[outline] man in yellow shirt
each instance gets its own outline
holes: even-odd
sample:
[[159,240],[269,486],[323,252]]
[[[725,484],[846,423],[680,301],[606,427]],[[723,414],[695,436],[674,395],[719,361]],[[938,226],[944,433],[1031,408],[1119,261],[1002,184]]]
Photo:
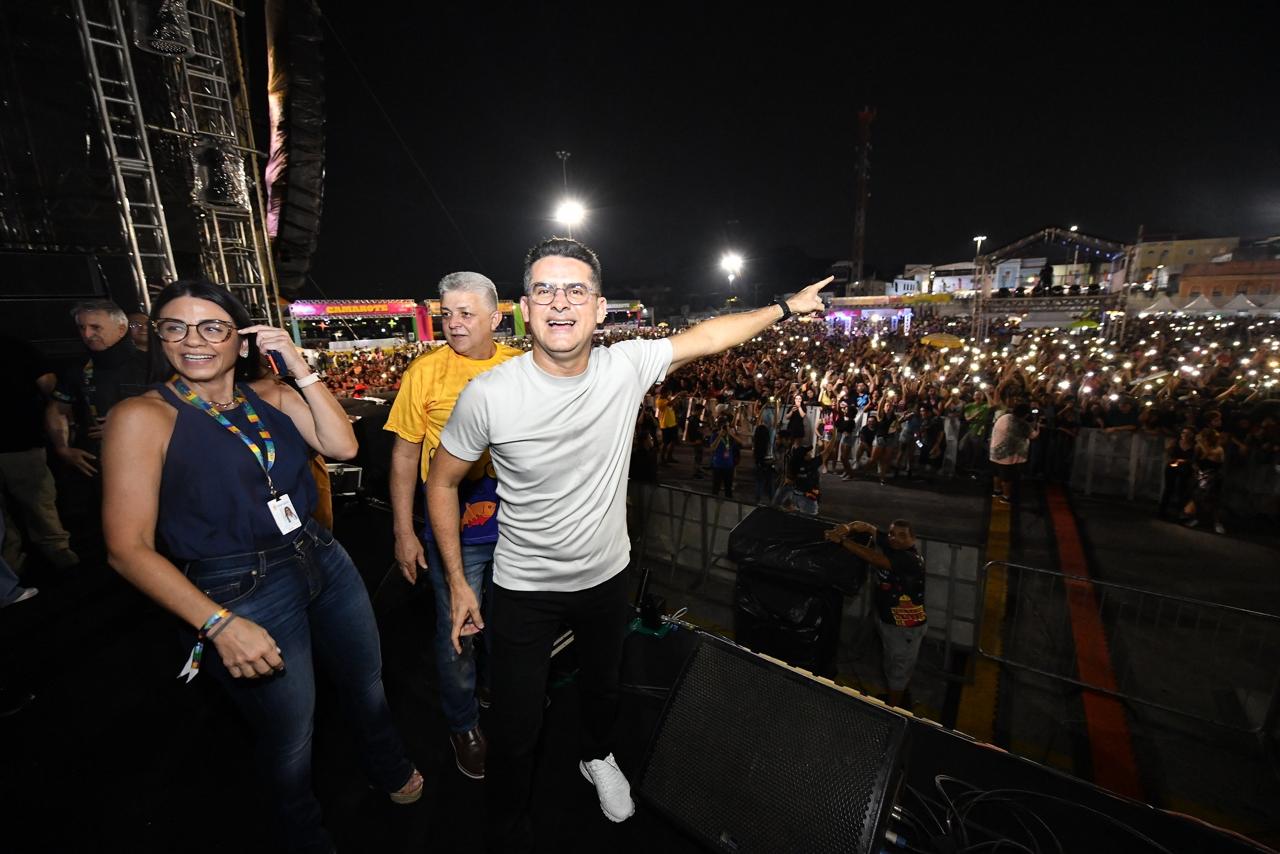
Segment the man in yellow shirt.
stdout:
[[[440,555],[429,523],[414,531],[413,512],[415,490],[425,481],[442,433],[461,391],[471,379],[522,352],[492,340],[501,319],[494,282],[478,273],[459,272],[446,275],[439,284],[444,334],[447,344],[418,357],[406,371],[385,428],[396,434],[390,469],[390,493],[394,521],[396,558],[403,576],[414,585],[420,569],[428,569],[436,600],[435,654],[439,675],[441,700],[459,770],[471,779],[484,779],[487,744],[479,726],[474,649],[468,643],[458,655],[451,640],[451,598]],[[487,453],[473,464],[459,491],[463,561],[468,584],[479,600],[491,580],[493,552],[498,536],[496,479]]]
[[656,413],[661,431],[661,438],[662,444],[660,462],[673,462],[673,455],[678,439],[678,418],[670,392],[662,389],[656,401]]

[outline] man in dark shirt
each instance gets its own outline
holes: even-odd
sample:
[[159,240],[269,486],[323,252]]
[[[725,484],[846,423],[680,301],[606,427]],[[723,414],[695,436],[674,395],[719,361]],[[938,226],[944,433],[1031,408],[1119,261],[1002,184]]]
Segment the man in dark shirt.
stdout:
[[755,504],[767,504],[773,495],[774,485],[774,471],[770,443],[770,431],[762,416],[753,432],[752,438],[755,490]]
[[[147,356],[136,348],[130,336],[126,314],[114,303],[103,299],[78,303],[71,312],[82,340],[89,352],[88,360],[64,372],[58,379],[52,402],[46,411],[46,423],[53,450],[67,465],[89,478],[97,477],[98,471],[96,465],[103,424],[109,410],[122,399],[142,393],[148,382]],[[72,435],[72,422],[75,426],[74,442]]]
[[944,461],[945,449],[945,421],[941,413],[929,403],[921,407],[923,424],[920,435],[922,443],[919,449],[919,461],[923,470],[931,477],[936,477]]
[[1108,409],[1105,415],[1105,432],[1121,432],[1126,431],[1130,432],[1138,430],[1138,414],[1130,397],[1124,396]]
[[820,460],[811,454],[812,448],[806,444],[794,448],[787,462],[787,472],[792,485],[792,499],[795,509],[804,515],[817,516],[819,512],[820,486],[819,470]]
[[723,487],[725,498],[732,498],[733,485],[736,467],[740,454],[741,444],[733,432],[727,415],[717,419],[714,432],[704,440],[711,453],[710,465],[712,477],[711,495],[718,495]]
[[149,319],[147,314],[143,312],[133,312],[127,315],[129,336],[138,350],[145,353],[149,351]]
[[[888,533],[882,533],[871,523],[856,521],[827,530],[825,536],[865,561],[875,571],[874,603],[883,650],[883,664],[890,704],[901,707],[926,631],[925,592],[925,563],[915,548],[914,538],[909,521],[898,519],[891,523]],[[855,533],[872,535],[875,547],[854,542],[850,535]]]
[[55,379],[40,352],[27,341],[0,335],[0,350],[8,354],[9,368],[4,374],[5,392],[3,396],[9,407],[7,417],[0,419],[0,498],[6,519],[3,558],[12,568],[19,569],[25,559],[23,538],[56,568],[69,568],[80,561],[69,547],[69,536],[58,515],[54,480],[48,468],[44,443],[43,415],[46,400],[53,390]]
[[[865,423],[857,432],[857,438],[853,453],[852,467],[855,471],[860,467],[864,459],[870,457],[878,425],[878,416],[874,413],[869,413]],[[852,479],[848,477],[841,479]]]

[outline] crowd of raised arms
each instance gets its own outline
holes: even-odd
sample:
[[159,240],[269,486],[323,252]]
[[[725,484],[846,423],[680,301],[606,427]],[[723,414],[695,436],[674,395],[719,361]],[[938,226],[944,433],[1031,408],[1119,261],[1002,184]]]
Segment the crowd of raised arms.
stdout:
[[[1275,397],[1280,379],[1280,327],[1274,319],[1213,320],[1176,316],[1131,320],[1122,340],[1107,339],[1096,328],[1019,330],[1008,326],[979,341],[970,337],[968,319],[937,319],[914,324],[909,331],[880,329],[885,323],[855,322],[848,330],[819,321],[771,329],[728,352],[701,360],[667,382],[663,390],[670,399],[714,402],[751,401],[776,407],[783,418],[792,406],[821,407],[825,422],[837,421],[842,412],[900,419],[954,415],[969,424],[981,424],[991,410],[1027,402],[1052,431],[1074,431],[1081,427],[1154,432],[1175,438],[1184,427],[1214,430],[1227,455],[1238,456],[1255,451],[1274,454],[1280,441],[1276,413],[1257,403]],[[338,396],[385,393],[397,389],[405,366],[430,344],[418,343],[392,349],[319,352],[314,366]],[[612,329],[600,337],[607,342],[665,334],[665,330]],[[959,346],[937,346],[930,336],[942,332],[959,337]],[[687,402],[675,407],[683,423]]]

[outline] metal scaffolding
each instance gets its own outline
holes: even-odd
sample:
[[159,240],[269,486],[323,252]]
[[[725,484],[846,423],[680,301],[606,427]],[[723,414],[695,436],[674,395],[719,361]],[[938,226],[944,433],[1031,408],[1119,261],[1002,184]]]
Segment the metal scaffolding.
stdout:
[[[185,56],[167,56],[165,85],[171,103],[156,112],[171,117],[171,126],[147,125],[134,76],[119,0],[75,0],[86,60],[104,130],[108,159],[115,179],[126,243],[134,268],[141,304],[149,307],[151,295],[177,276],[146,130],[185,137],[192,157],[189,178],[203,270],[211,281],[228,287],[244,304],[254,321],[280,326],[282,320],[267,234],[259,157],[253,137],[236,21],[241,14],[233,0],[192,0],[187,4],[192,48]],[[228,187],[236,191],[225,196],[213,191]]]
[[149,310],[151,295],[177,278],[168,229],[156,179],[142,107],[134,75],[118,0],[75,0],[76,16],[97,112],[102,125],[104,142],[113,180],[125,243],[130,257],[138,302],[144,310]]

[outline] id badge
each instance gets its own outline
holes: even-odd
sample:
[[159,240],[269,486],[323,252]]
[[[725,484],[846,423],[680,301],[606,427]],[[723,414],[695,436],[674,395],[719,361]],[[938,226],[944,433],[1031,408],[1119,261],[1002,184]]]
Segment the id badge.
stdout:
[[293,532],[302,526],[302,522],[292,504],[289,496],[286,494],[268,501],[268,507],[281,533],[286,534]]

